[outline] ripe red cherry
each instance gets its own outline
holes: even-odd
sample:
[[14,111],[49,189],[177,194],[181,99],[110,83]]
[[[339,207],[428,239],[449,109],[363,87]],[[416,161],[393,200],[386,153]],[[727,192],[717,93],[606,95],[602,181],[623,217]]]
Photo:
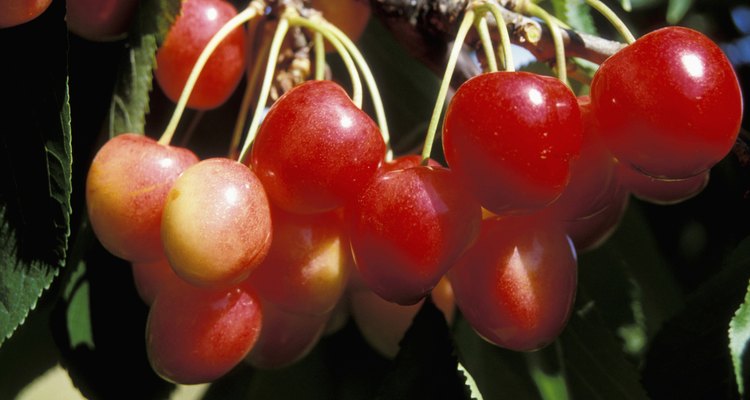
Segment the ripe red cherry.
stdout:
[[658,179],[641,173],[623,164],[618,164],[617,172],[623,185],[636,197],[645,201],[656,204],[667,205],[676,204],[689,199],[699,194],[708,184],[709,180],[710,170],[705,171],[698,175],[689,178],[677,180],[668,180]]
[[342,205],[357,195],[374,176],[385,155],[385,144],[377,126],[368,115],[356,107],[347,94],[339,85],[331,81],[308,81],[288,91],[273,104],[266,116],[255,139],[251,155],[251,165],[266,189],[273,203],[290,212],[309,213],[329,211]]
[[66,5],[66,23],[71,32],[89,40],[98,41],[115,40],[127,32],[138,4],[138,0],[67,0]]
[[22,24],[30,21],[36,18],[44,12],[49,6],[52,0],[6,0],[0,2],[0,28],[6,28]]
[[162,240],[166,256],[178,276],[198,286],[223,286],[236,284],[248,277],[266,256],[270,247],[272,232],[270,210],[267,197],[259,180],[244,164],[225,158],[212,158],[200,162],[185,170],[175,182],[168,195],[162,219]]
[[443,147],[447,163],[461,178],[478,198],[483,207],[496,214],[525,213],[545,207],[559,197],[568,182],[570,160],[578,156],[581,148],[582,130],[581,114],[575,96],[568,87],[555,78],[524,72],[496,72],[478,75],[460,86],[447,108],[443,131]]
[[450,170],[440,167],[415,167],[389,172],[378,176],[363,192],[351,206],[348,213],[351,246],[356,265],[362,279],[371,290],[386,300],[404,305],[416,303],[432,289],[476,237],[481,219],[481,210],[479,204],[463,187],[458,179]]
[[151,305],[159,293],[167,286],[174,284],[180,280],[165,257],[152,262],[135,262],[131,264],[135,287],[139,295],[147,305]]
[[348,239],[345,234],[342,213],[335,211],[313,215],[291,214],[272,206],[273,238],[269,253],[257,269],[253,272],[248,281],[265,301],[272,302],[282,310],[288,312],[312,315],[321,315],[331,312],[339,300],[346,286],[351,265],[351,259]]
[[177,177],[188,167],[198,162],[197,156],[187,149],[157,144],[155,140],[142,135],[132,134],[123,134],[110,139],[97,153],[92,162],[87,176],[86,189],[86,200],[89,219],[95,234],[104,247],[114,255],[127,260],[139,262],[154,261],[164,257],[160,233],[162,214],[167,195]]
[[610,203],[599,211],[591,215],[579,218],[563,220],[562,223],[566,232],[573,242],[579,255],[599,247],[607,241],[614,233],[619,225],[629,204],[630,194],[626,189],[621,186],[617,186],[610,197]]
[[228,372],[242,360],[254,346],[261,331],[262,319],[261,307],[254,292],[246,286],[218,289],[207,289],[196,287],[183,282],[165,288],[157,297],[150,309],[146,329],[147,354],[152,367],[161,377],[172,382],[183,384],[194,384],[214,381]]
[[[312,0],[311,4],[313,8],[319,10],[325,19],[338,28],[348,37],[355,42],[359,39],[366,27],[371,14],[371,9],[369,1],[365,0]],[[332,52],[336,49],[326,42],[326,52]]]
[[480,235],[476,244],[465,253],[448,274],[458,307],[467,320],[479,335],[498,346],[518,351],[528,351],[538,349],[552,342],[564,328],[571,311],[576,290],[577,270],[576,254],[571,243],[561,228],[544,220],[526,217],[508,217],[500,219],[487,219],[483,221]]
[[682,179],[697,175],[709,169],[728,153],[735,142],[740,127],[743,106],[739,84],[732,66],[720,48],[707,37],[696,31],[680,27],[668,27],[651,32],[612,56],[602,64],[594,76],[591,86],[591,96],[595,114],[600,123],[601,133],[610,149],[618,160],[645,174],[659,178]]
[[[167,96],[174,102],[178,100],[195,63],[206,45],[214,34],[229,20],[237,14],[233,5],[223,0],[187,0],[182,3],[181,11],[156,54],[157,66],[155,73],[156,81]],[[212,54],[200,75],[188,102],[189,107],[199,109],[209,109],[217,107],[224,103],[233,92],[241,79],[245,70],[246,54],[244,28],[240,27],[230,33]]]

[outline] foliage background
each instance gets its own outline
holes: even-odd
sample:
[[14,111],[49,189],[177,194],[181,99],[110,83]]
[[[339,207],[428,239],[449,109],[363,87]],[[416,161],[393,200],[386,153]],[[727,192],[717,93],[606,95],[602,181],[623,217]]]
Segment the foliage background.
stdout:
[[[544,350],[529,354],[512,353],[484,343],[461,319],[450,329],[431,305],[424,308],[404,340],[402,353],[392,362],[381,357],[367,346],[351,322],[336,334],[325,338],[302,362],[280,371],[257,371],[243,365],[211,386],[204,397],[211,399],[243,398],[278,399],[466,398],[465,377],[456,368],[459,360],[472,376],[485,399],[514,398],[739,398],[738,382],[749,375],[744,347],[749,336],[747,310],[741,308],[729,331],[730,323],[745,299],[750,278],[750,184],[747,117],[734,152],[713,169],[709,186],[697,197],[679,205],[657,206],[633,199],[617,233],[601,248],[580,256],[580,286],[574,316],[559,341]],[[10,335],[0,346],[0,398],[12,398],[36,377],[60,363],[84,395],[91,398],[167,398],[174,387],[152,373],[145,355],[144,331],[147,309],[136,294],[127,264],[104,251],[86,228],[83,183],[90,158],[112,131],[141,128],[147,135],[159,136],[174,107],[156,87],[150,94],[149,69],[130,71],[128,60],[135,56],[139,69],[146,65],[178,1],[143,0],[141,13],[158,17],[138,20],[127,40],[97,44],[67,33],[63,20],[65,1],[57,0],[40,19],[16,28],[0,30],[0,84],[5,94],[0,113],[3,123],[0,151],[0,336]],[[406,53],[394,37],[373,18],[359,44],[381,87],[397,153],[417,150],[436,97],[438,78]],[[637,36],[671,22],[697,28],[721,44],[736,66],[746,101],[750,88],[750,6],[741,0],[633,0],[631,13],[619,12]],[[180,129],[192,124],[193,134],[176,137],[202,157],[225,154],[241,97],[241,87],[225,106],[202,115],[188,111]],[[580,1],[542,2],[563,17],[575,17]],[[602,37],[618,37],[596,14],[592,21]],[[334,75],[341,65],[333,58]]]

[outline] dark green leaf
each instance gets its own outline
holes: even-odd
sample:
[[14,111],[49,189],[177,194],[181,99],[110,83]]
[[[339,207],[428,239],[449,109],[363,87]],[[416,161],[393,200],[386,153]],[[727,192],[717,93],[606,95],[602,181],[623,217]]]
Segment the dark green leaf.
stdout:
[[717,275],[705,283],[688,298],[682,311],[666,323],[650,346],[643,372],[643,382],[652,397],[691,398],[735,398],[738,392],[732,369],[732,361],[728,349],[730,344],[727,329],[737,307],[744,299],[747,289],[747,283],[750,278],[750,237],[741,243],[729,258],[725,268]]
[[31,22],[12,28],[0,30],[0,48],[3,52],[3,61],[0,65],[0,83],[5,101],[1,111],[5,132],[0,138],[0,255],[0,344],[13,333],[35,306],[39,297],[57,275],[65,259],[70,228],[71,165],[72,161],[70,122],[67,82],[67,32],[64,20],[64,2],[55,2],[45,13]]
[[156,63],[155,55],[156,51],[163,40],[180,8],[181,0],[146,0],[140,1],[133,25],[129,33],[129,49],[120,65],[118,80],[110,107],[109,134],[114,135],[127,132],[144,133],[145,120],[149,110],[149,97],[152,87],[153,70]]
[[747,374],[748,367],[744,361],[746,357],[747,345],[750,340],[750,287],[749,285],[744,301],[736,312],[730,323],[729,330],[730,348],[737,385],[740,394],[744,396],[744,379]]
[[552,0],[553,10],[556,17],[569,25],[574,29],[578,31],[592,34],[596,34],[597,32],[591,13],[592,9],[586,4],[584,0]]
[[395,399],[427,399],[446,398],[459,400],[471,398],[464,374],[458,370],[458,359],[454,351],[453,341],[444,316],[428,298],[423,304],[400,343],[401,348],[394,361],[392,370],[386,376],[377,398],[382,400]]
[[561,357],[564,361],[564,368],[568,381],[571,397],[575,399],[648,399],[640,382],[640,378],[636,366],[626,360],[619,341],[603,324],[593,303],[579,300],[580,307],[573,314],[566,328],[558,340],[562,353]]
[[690,9],[693,3],[693,0],[669,0],[666,17],[667,22],[671,24],[676,24],[680,22],[685,16]]
[[566,378],[563,366],[562,354],[559,341],[538,351],[525,353],[529,371],[532,378],[536,384],[542,399],[549,400],[561,400],[569,398],[569,391],[567,385]]

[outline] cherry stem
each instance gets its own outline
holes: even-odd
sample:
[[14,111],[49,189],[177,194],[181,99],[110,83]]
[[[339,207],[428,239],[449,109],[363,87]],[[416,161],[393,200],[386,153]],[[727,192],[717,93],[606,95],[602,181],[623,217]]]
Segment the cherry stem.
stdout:
[[492,2],[484,2],[479,7],[486,7],[496,20],[496,24],[498,29],[501,42],[500,46],[504,59],[504,63],[505,71],[512,72],[515,70],[515,65],[513,59],[511,45],[510,35],[508,31],[507,25],[504,20],[500,6]]
[[439,90],[435,105],[426,136],[422,154],[422,164],[426,165],[430,157],[432,148],[448,90],[459,56],[467,35],[474,22],[475,14],[472,9],[467,9],[457,32],[446,67],[446,69]]
[[323,34],[319,32],[315,32],[314,37],[315,59],[315,80],[324,80],[325,76],[326,61],[325,56],[325,47],[324,38]]
[[363,95],[362,82],[354,60],[352,55],[337,35],[330,29],[328,25],[302,17],[298,15],[291,15],[288,17],[290,25],[297,26],[301,26],[321,34],[331,43],[342,58],[343,61],[352,81],[352,100],[358,108],[362,109]]
[[[605,17],[620,34],[625,40],[627,44],[632,44],[636,39],[623,21],[618,17],[616,13],[599,0],[585,0],[589,6],[595,9]],[[629,1],[625,6],[629,7]]]
[[273,76],[283,41],[289,29],[289,22],[287,18],[282,17],[279,21],[270,46],[266,67],[259,96],[250,126],[238,158],[239,162],[244,163],[248,150],[256,135],[270,91]]
[[494,51],[486,17],[482,17],[477,19],[475,27],[479,35],[487,63],[489,71],[492,72],[497,72],[498,68],[495,51]]
[[567,71],[565,55],[565,49],[559,26],[548,12],[536,4],[527,1],[524,6],[526,12],[543,20],[548,26],[554,43],[556,63],[558,77],[564,84],[569,85],[567,77]]
[[184,87],[172,116],[166,128],[158,142],[163,145],[168,145],[172,139],[196,82],[209,58],[225,38],[234,30],[253,18],[257,15],[263,13],[263,5],[256,1],[252,1],[248,7],[225,23],[222,27],[210,40],[204,48],[193,67]]
[[384,107],[380,93],[374,77],[365,59],[357,47],[346,34],[334,25],[323,19],[322,20],[324,25],[329,30],[338,38],[354,59],[364,78],[371,96],[374,110],[380,131],[387,148],[386,159],[391,159],[393,155],[390,146],[390,138],[388,126]]
[[[230,143],[229,152],[230,157],[234,157],[239,149],[241,139],[244,132],[245,125],[253,97],[258,84],[258,80],[260,77],[262,62],[254,62],[248,78],[245,90],[237,117],[232,138]],[[254,54],[261,55],[267,53],[270,47],[271,38],[266,35],[260,35],[262,40],[259,47],[254,46]],[[265,20],[260,21],[256,32],[261,32],[265,25]]]

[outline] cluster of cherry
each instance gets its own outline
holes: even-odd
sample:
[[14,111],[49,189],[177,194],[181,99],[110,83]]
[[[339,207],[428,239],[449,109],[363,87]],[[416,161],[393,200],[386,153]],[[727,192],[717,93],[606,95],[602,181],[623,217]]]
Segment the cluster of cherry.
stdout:
[[[697,194],[707,183],[709,170],[729,152],[738,133],[743,107],[736,75],[720,49],[702,34],[683,28],[667,28],[647,34],[605,61],[593,77],[590,96],[577,97],[559,79],[523,72],[487,72],[461,84],[448,106],[443,126],[443,150],[448,167],[419,156],[389,157],[381,129],[336,82],[322,80],[307,81],[289,90],[270,107],[257,132],[248,157],[199,159],[191,151],[135,134],[118,135],[104,145],[91,164],[86,191],[89,219],[98,238],[110,252],[132,262],[137,290],[151,307],[147,327],[147,348],[153,368],[166,379],[182,383],[208,382],[220,377],[244,359],[260,368],[287,366],[305,355],[325,332],[337,329],[351,312],[366,338],[384,354],[393,356],[399,338],[419,304],[430,294],[451,321],[455,303],[480,336],[497,345],[526,352],[547,345],[564,329],[576,293],[577,253],[597,246],[615,229],[631,194],[660,203],[675,203]],[[204,28],[215,32],[236,13],[225,3],[211,30],[200,20],[204,6],[221,0],[188,0],[159,53],[156,78],[166,93],[181,93],[197,56],[205,45],[190,35]],[[245,70],[244,64],[234,69],[234,59],[244,61],[242,28],[218,47],[235,45],[212,74],[210,61],[196,88],[187,105],[208,109],[226,100]]]

